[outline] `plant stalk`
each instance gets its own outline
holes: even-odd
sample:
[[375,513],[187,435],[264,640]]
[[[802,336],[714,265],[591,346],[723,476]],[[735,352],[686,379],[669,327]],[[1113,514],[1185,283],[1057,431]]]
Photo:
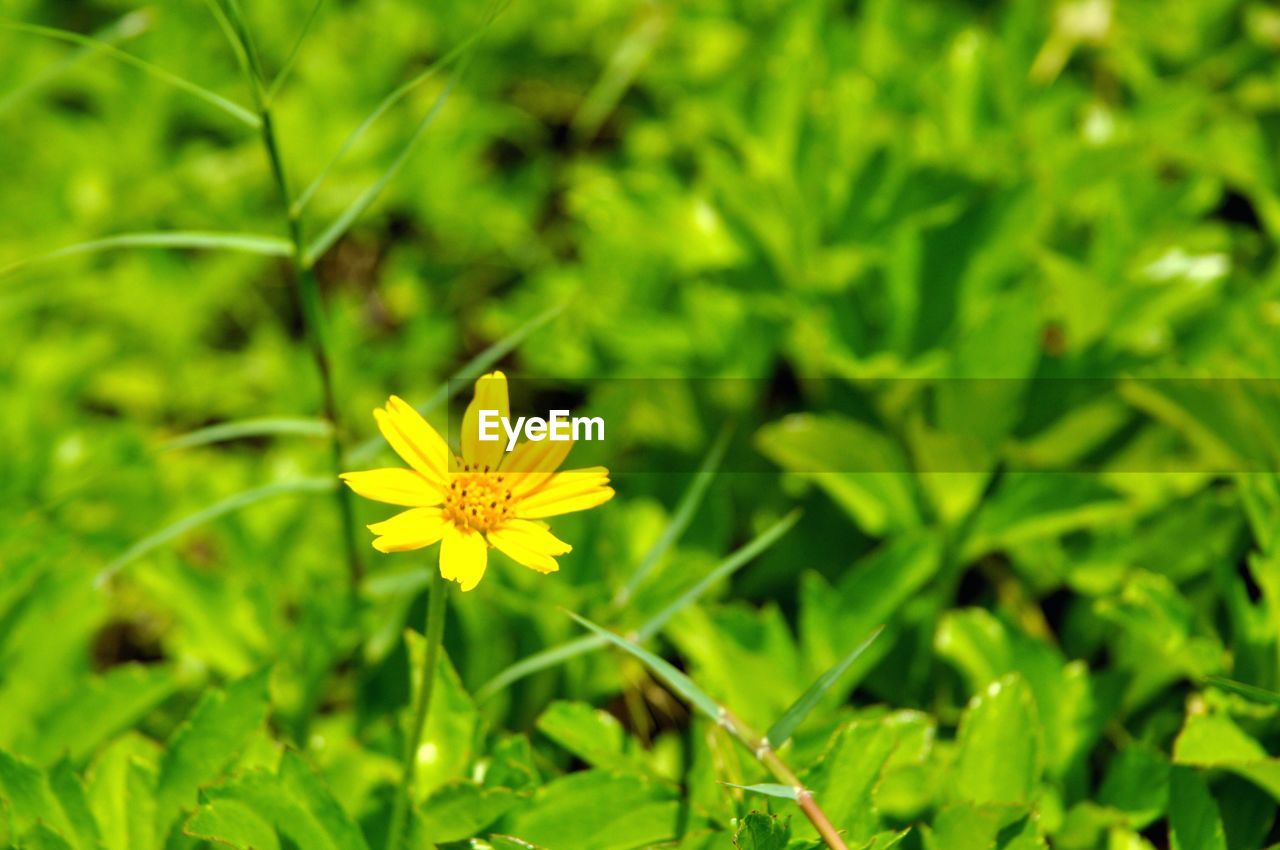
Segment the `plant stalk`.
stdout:
[[744,746],[749,749],[780,783],[795,789],[797,804],[830,850],[849,850],[846,844],[825,813],[810,790],[806,788],[797,776],[773,749],[767,738],[756,733],[725,708],[723,712],[722,724]]
[[[260,121],[260,134],[285,214],[292,248],[291,261],[295,288],[303,317],[310,350],[321,380],[323,399],[323,413],[331,428],[331,472],[336,479],[344,470],[345,446],[334,385],[324,311],[315,274],[305,259],[306,250],[300,220],[296,214],[271,110],[271,94],[267,90],[256,47],[238,0],[206,0],[218,23],[222,26],[247,78]],[[347,559],[351,613],[354,618],[359,585],[364,573],[354,526],[355,511],[352,494],[346,487],[337,487],[335,496]]]
[[[305,247],[299,217],[293,212],[293,200],[284,168],[269,102],[261,93],[259,84],[255,89],[261,120],[261,133],[273,175],[287,219],[289,234],[293,247],[291,262],[296,292],[303,316],[310,351],[321,380],[323,399],[323,414],[331,426],[330,448],[332,473],[336,477],[344,471],[345,446],[334,384],[326,322],[317,279],[313,269],[304,262]],[[339,487],[335,494],[347,563],[351,598],[355,599],[363,574],[363,566],[355,530],[355,514],[351,491],[345,487]]]
[[408,809],[412,796],[417,756],[429,711],[443,635],[446,607],[447,587],[439,569],[434,569],[429,589],[428,611],[425,626],[427,644],[420,673],[421,681],[414,707],[414,714],[402,757],[402,775],[393,806],[392,815],[387,835],[386,850],[400,850]]

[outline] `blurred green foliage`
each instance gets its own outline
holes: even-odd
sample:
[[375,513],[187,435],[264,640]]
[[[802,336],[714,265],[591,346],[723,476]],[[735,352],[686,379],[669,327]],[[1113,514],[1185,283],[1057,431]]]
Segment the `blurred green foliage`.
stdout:
[[[543,578],[499,558],[477,591],[452,597],[446,655],[420,757],[411,846],[585,850],[814,847],[817,836],[792,801],[742,789],[771,781],[757,762],[634,657],[587,638],[561,608],[638,637],[754,728],[765,729],[879,624],[886,630],[821,697],[780,751],[854,847],[1253,850],[1280,845],[1280,476],[1188,467],[1245,445],[1279,456],[1280,426],[1268,406],[1135,396],[1042,404],[1027,382],[1122,375],[1270,378],[1280,373],[1280,173],[1280,12],[1266,2],[692,0],[600,0],[482,4],[326,0],[307,30],[311,0],[243,3],[268,75],[296,61],[271,105],[289,183],[300,193],[386,95],[462,45],[457,57],[392,106],[336,165],[300,218],[307,243],[383,177],[432,108],[440,109],[372,205],[317,261],[344,442],[354,446],[374,434],[369,411],[393,392],[423,403],[491,343],[508,373],[565,379],[690,376],[760,378],[732,399],[591,397],[653,473],[622,476],[611,504],[556,526],[575,549],[558,575]],[[433,553],[382,557],[368,549],[356,607],[349,601],[320,385],[288,259],[239,251],[131,246],[15,266],[69,245],[127,233],[206,232],[262,235],[275,255],[289,232],[259,133],[224,111],[102,51],[10,27],[17,21],[92,35],[253,111],[252,93],[207,5],[183,0],[141,8],[123,0],[3,0],[0,36],[0,482],[0,843],[23,848],[382,847],[405,720]],[[1016,437],[1017,453],[962,472],[854,472],[862,456],[889,451],[922,469],[958,450],[890,398],[870,418],[841,413],[785,420],[875,378],[1009,378],[1006,397],[942,401],[965,433]],[[726,418],[739,424],[720,473],[677,507]],[[1018,473],[1010,460],[1090,461],[1091,476]],[[361,503],[365,523],[387,513]]]

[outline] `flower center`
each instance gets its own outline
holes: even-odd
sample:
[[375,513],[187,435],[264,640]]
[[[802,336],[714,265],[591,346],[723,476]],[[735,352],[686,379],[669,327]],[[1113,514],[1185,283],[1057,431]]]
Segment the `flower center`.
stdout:
[[461,463],[458,470],[450,474],[450,483],[443,507],[443,517],[446,521],[453,522],[459,529],[468,528],[483,532],[491,530],[511,515],[512,492],[505,482],[506,476],[485,466],[477,466]]

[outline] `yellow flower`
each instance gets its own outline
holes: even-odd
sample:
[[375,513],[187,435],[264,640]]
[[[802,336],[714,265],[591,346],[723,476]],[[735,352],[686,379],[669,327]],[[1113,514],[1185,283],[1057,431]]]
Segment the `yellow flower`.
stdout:
[[476,587],[485,572],[489,547],[495,547],[519,563],[544,574],[559,570],[555,557],[571,551],[571,546],[555,537],[540,519],[592,508],[609,500],[614,494],[604,467],[557,471],[572,446],[572,441],[523,442],[506,454],[503,441],[479,441],[479,411],[496,410],[502,418],[510,417],[506,375],[494,372],[480,377],[462,423],[461,456],[450,465],[450,450],[444,439],[407,403],[392,395],[385,408],[373,411],[380,431],[410,468],[388,468],[342,474],[341,479],[358,494],[369,499],[411,508],[387,520],[368,526],[377,536],[372,545],[384,553],[406,551],[441,543],[440,568],[443,578],[459,582],[464,592]]

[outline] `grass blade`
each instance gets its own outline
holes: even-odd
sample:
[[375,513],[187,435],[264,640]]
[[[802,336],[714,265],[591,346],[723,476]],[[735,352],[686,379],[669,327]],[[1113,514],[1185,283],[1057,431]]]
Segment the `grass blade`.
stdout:
[[579,144],[592,141],[607,117],[616,107],[658,45],[667,28],[668,14],[655,6],[623,40],[608,62],[601,76],[586,95],[571,122],[571,128]]
[[142,71],[156,79],[194,96],[220,109],[250,127],[258,128],[261,124],[259,117],[246,108],[214,92],[162,68],[124,51],[103,40],[71,31],[39,25],[12,21],[0,20],[0,26],[16,31],[71,43],[91,48]]
[[286,60],[267,90],[266,99],[268,103],[273,100],[293,69],[301,52],[301,48],[312,31],[320,11],[324,4],[324,0],[316,0]]
[[61,248],[46,254],[16,262],[0,268],[0,279],[28,266],[37,265],[77,255],[127,248],[152,248],[214,250],[218,249],[272,256],[289,256],[292,252],[292,245],[285,239],[254,234],[224,233],[196,231],[171,231],[122,234],[83,242]]
[[1203,684],[1210,685],[1246,698],[1255,702],[1273,706],[1280,706],[1280,693],[1224,677],[1214,675],[1204,677]]
[[723,722],[724,712],[720,705],[699,688],[688,676],[660,657],[572,612],[565,612],[578,623],[641,661],[654,674],[692,705],[717,722]]
[[[504,357],[519,346],[525,339],[560,315],[568,307],[567,302],[554,306],[530,319],[506,336],[490,345],[474,357],[456,372],[425,402],[415,408],[424,416],[440,406],[464,389],[466,385],[483,374]],[[350,452],[348,460],[354,465],[360,465],[370,460],[385,443],[380,436],[375,436],[358,445]]]
[[378,179],[355,199],[306,249],[303,259],[303,266],[310,267],[349,229],[356,219],[368,209],[408,160],[420,140],[439,113],[451,92],[456,79],[456,71],[455,78],[450,80],[428,111],[423,117],[399,153]]
[[261,418],[222,423],[199,429],[170,439],[161,446],[161,451],[170,451],[246,438],[289,435],[315,437],[329,437],[332,432],[332,426],[324,420],[293,418]]
[[731,434],[731,429],[725,426],[704,459],[692,482],[682,496],[675,512],[662,533],[645,555],[640,564],[625,584],[614,597],[613,604],[617,609],[629,602],[636,589],[643,583],[661,558],[683,533],[691,522],[724,456]]
[[[633,634],[637,641],[648,639],[658,632],[667,621],[681,610],[696,601],[706,590],[744,565],[770,546],[792,526],[798,517],[798,512],[783,519],[741,548],[725,558],[703,579],[643,624]],[[595,636],[586,636],[536,652],[507,667],[479,688],[476,692],[476,700],[483,701],[520,679],[562,663],[570,659],[606,646],[605,641]]]
[[[98,52],[99,44],[84,45],[44,70],[35,78],[0,98],[0,116],[86,59]],[[91,37],[95,42],[115,47],[121,43],[138,37],[150,27],[151,17],[145,9],[127,14],[108,26],[94,33]]]
[[765,783],[750,785],[740,785],[721,781],[721,785],[768,796],[797,801],[799,796],[799,789],[790,786],[772,783]]
[[507,667],[475,691],[476,702],[483,702],[515,682],[527,676],[558,665],[579,656],[607,646],[607,640],[594,635],[589,635],[567,641],[534,653]]
[[818,678],[783,714],[767,731],[765,739],[769,746],[776,750],[784,744],[826,693],[839,679],[859,656],[880,636],[884,627],[880,625],[868,637],[858,644],[843,658]]
[[481,27],[440,58],[433,62],[412,78],[398,87],[380,101],[375,107],[347,137],[334,155],[311,182],[298,196],[292,204],[291,214],[297,216],[310,201],[336,165],[341,161],[379,118],[419,86],[456,60],[482,38],[489,25],[505,7],[505,3],[493,7]]
[[637,640],[646,640],[659,632],[671,618],[701,596],[716,583],[726,578],[773,545],[795,525],[801,515],[798,509],[788,514],[724,560],[699,581],[649,619],[635,631]]
[[330,492],[336,489],[337,481],[329,478],[305,478],[271,484],[237,493],[178,520],[135,543],[98,573],[94,583],[100,587],[109,581],[125,567],[142,557],[179,537],[189,531],[222,516],[274,497],[293,494]]
[[240,35],[218,0],[205,0],[205,4],[209,9],[211,13],[236,57],[237,62],[256,97],[260,91],[260,84],[252,67],[246,47]]

